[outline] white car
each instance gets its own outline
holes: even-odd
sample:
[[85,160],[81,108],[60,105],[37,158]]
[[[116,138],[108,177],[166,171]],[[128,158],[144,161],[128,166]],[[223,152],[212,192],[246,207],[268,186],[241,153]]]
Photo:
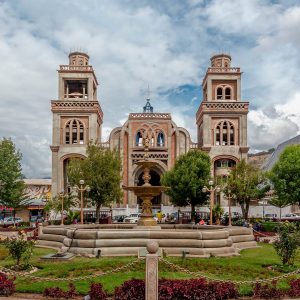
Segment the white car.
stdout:
[[5,217],[7,218],[3,218],[5,219],[1,221],[1,224],[4,225],[11,225],[18,224],[24,221],[23,220],[23,219],[19,217],[17,217],[16,216],[15,221],[14,223],[14,218],[12,217]]
[[284,219],[300,219],[300,216],[298,214],[292,213],[288,213],[290,214],[287,214],[281,217]]
[[132,214],[131,214],[127,217],[124,219],[124,223],[137,223],[139,218],[141,214],[142,213],[134,213]]

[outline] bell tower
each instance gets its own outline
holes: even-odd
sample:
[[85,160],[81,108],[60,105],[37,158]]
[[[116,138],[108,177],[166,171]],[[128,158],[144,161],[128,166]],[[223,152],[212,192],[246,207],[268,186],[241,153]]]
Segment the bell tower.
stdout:
[[63,190],[67,190],[68,185],[67,172],[67,166],[70,158],[76,157],[81,158],[85,157],[87,144],[90,140],[97,141],[101,141],[101,132],[103,120],[103,113],[100,105],[97,99],[97,88],[98,82],[92,66],[89,63],[89,57],[86,53],[80,52],[71,52],[69,55],[69,65],[60,65],[58,72],[58,100],[51,100],[51,109],[53,117],[52,138],[52,145],[50,146],[52,153],[52,195],[54,196]]
[[196,114],[197,133],[198,147],[209,153],[213,164],[212,176],[226,176],[229,170],[239,161],[243,159],[247,160],[247,153],[249,149],[247,143],[247,116],[249,103],[241,100],[241,77],[242,73],[239,67],[231,67],[231,55],[221,53],[211,57],[211,66],[208,68],[202,83],[203,99]]

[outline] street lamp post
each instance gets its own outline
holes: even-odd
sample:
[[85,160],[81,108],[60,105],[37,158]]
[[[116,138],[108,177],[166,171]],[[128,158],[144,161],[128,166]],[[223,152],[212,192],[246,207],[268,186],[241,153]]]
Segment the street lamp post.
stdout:
[[83,192],[85,191],[89,192],[90,191],[90,187],[88,185],[84,186],[84,180],[80,180],[79,183],[80,187],[76,187],[77,189],[80,193],[80,210],[81,208],[80,213],[80,224],[83,224]]
[[229,214],[228,226],[232,226],[232,222],[231,209],[231,198],[232,200],[231,192],[232,191],[228,190],[228,194],[227,198],[228,198]]
[[216,190],[217,194],[221,190],[219,186],[217,186],[213,187],[214,183],[213,180],[210,180],[209,183],[210,188],[204,186],[202,190],[204,193],[209,192],[210,194],[210,225],[214,224],[213,223],[213,215],[214,197],[214,193]]

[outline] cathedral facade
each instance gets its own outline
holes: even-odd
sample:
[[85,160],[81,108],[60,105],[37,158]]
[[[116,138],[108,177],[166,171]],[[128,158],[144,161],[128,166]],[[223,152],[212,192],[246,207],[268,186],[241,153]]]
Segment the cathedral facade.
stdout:
[[[55,195],[63,190],[67,190],[68,182],[66,171],[69,160],[74,157],[84,158],[88,141],[92,140],[100,143],[102,147],[120,150],[123,166],[122,171],[123,185],[127,186],[142,184],[142,170],[133,163],[143,158],[143,138],[148,137],[150,142],[149,146],[149,159],[157,162],[157,167],[151,170],[151,185],[160,185],[160,177],[166,171],[171,169],[179,156],[186,153],[191,149],[197,149],[205,151],[209,154],[212,160],[212,176],[226,176],[231,168],[242,159],[247,159],[247,153],[249,149],[247,145],[247,124],[248,102],[241,101],[241,68],[231,67],[231,57],[225,53],[213,56],[202,83],[203,99],[196,114],[197,142],[193,143],[187,130],[175,124],[170,113],[154,111],[148,98],[142,112],[130,113],[127,120],[122,126],[113,129],[107,142],[101,142],[101,132],[103,120],[103,114],[100,103],[97,99],[97,79],[93,68],[89,63],[89,55],[79,52],[71,52],[69,56],[69,64],[60,66],[58,72],[59,84],[58,99],[50,101],[53,117],[53,136],[51,148],[52,154],[52,194]],[[124,191],[123,205],[137,205],[139,201],[132,192]],[[161,194],[153,200],[153,206],[168,205],[169,201],[167,195]]]

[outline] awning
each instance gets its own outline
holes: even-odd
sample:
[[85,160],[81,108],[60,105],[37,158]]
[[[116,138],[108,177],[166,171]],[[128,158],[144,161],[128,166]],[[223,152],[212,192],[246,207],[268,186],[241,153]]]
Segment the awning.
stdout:
[[28,210],[43,210],[44,208],[44,206],[33,206],[35,205],[27,207]]
[[13,208],[11,208],[4,206],[0,205],[0,210],[11,211],[13,211]]

